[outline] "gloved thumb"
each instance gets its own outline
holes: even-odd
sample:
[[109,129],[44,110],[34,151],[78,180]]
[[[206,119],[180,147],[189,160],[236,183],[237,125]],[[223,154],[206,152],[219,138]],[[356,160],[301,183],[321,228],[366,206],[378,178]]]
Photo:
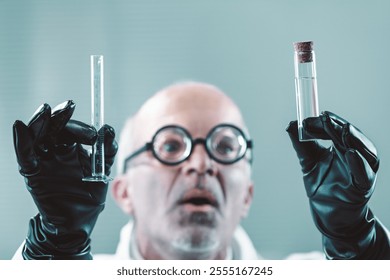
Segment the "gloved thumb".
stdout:
[[114,161],[114,159],[118,149],[118,145],[115,139],[115,132],[114,128],[109,125],[105,124],[101,129],[105,130],[104,131],[104,146],[105,152],[106,170],[110,169]]

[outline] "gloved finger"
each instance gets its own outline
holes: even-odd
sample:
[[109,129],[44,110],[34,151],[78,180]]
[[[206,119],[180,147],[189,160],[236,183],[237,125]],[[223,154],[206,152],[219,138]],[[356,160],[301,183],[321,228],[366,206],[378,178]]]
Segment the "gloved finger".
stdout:
[[328,149],[319,144],[317,141],[307,141],[303,142],[299,141],[298,132],[298,128],[297,121],[291,121],[286,129],[290,137],[293,146],[296,152],[300,162],[303,172],[307,172],[307,171],[312,169],[316,163],[320,160],[328,153]]
[[321,116],[321,120],[323,121],[325,131],[327,132],[334,144],[337,149],[342,152],[345,153],[347,147],[344,142],[344,137],[348,130],[349,122],[348,122],[339,116],[335,114],[328,111],[324,111]]
[[303,121],[303,126],[306,132],[310,135],[317,139],[331,140],[336,148],[340,151],[345,152],[345,148],[342,140],[342,136],[344,127],[348,124],[345,120],[338,116],[332,113],[326,111],[321,113],[320,117],[308,118]]
[[346,152],[345,157],[351,173],[354,186],[356,186],[360,191],[365,192],[370,191],[371,187],[373,187],[375,182],[376,177],[376,173],[372,169],[368,162],[365,159],[359,152],[353,149],[351,149]]
[[377,151],[372,141],[367,138],[360,130],[351,124],[347,128],[343,136],[343,142],[347,148],[357,150],[361,156],[365,159],[371,168],[373,172],[377,172],[379,168],[379,159],[377,155]]
[[34,139],[34,144],[41,142],[44,138],[46,134],[47,129],[50,123],[51,109],[52,108],[46,103],[41,105],[31,117],[29,122],[28,123],[28,127]]
[[39,170],[39,162],[34,150],[34,139],[31,134],[29,129],[22,121],[16,120],[13,126],[13,137],[14,147],[21,174],[24,176],[31,176],[36,174]]
[[345,154],[348,149],[356,149],[367,161],[375,173],[379,167],[379,160],[377,156],[377,151],[374,145],[361,131],[341,117],[329,111],[324,111],[319,118],[307,118],[303,123],[305,130],[309,134],[318,139],[327,139],[332,140],[337,150],[344,154]]
[[329,140],[331,139],[329,135],[327,133],[324,128],[323,121],[322,121],[320,116],[316,117],[309,117],[303,120],[303,122],[302,122],[304,130],[306,134],[311,136],[314,139],[318,139]]
[[105,167],[108,172],[113,163],[118,149],[118,145],[115,139],[115,132],[114,128],[106,124],[99,130],[99,132],[104,131],[104,139],[105,159]]
[[65,126],[58,135],[56,139],[56,144],[59,145],[63,144],[68,145],[72,144],[77,143],[88,145],[93,145],[96,141],[97,137],[97,133],[96,129],[92,126],[84,123],[80,121],[71,119],[67,122]]
[[48,134],[50,140],[54,143],[55,143],[57,137],[61,130],[65,127],[67,123],[70,119],[75,109],[75,104],[72,100],[68,100],[68,101],[62,103],[56,106],[52,111],[50,122],[50,126],[49,126],[47,134]]

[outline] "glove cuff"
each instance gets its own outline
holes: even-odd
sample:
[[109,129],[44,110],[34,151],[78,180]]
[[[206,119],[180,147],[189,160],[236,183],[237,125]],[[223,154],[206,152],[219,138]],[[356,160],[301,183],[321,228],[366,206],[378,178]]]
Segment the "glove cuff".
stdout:
[[335,259],[352,260],[390,260],[390,237],[385,227],[374,217],[373,225],[364,235],[357,238],[331,238],[324,235],[323,238],[324,251],[327,259],[337,260]]
[[90,260],[92,259],[90,242],[90,238],[88,238],[78,246],[74,248],[65,248],[59,246],[49,238],[50,234],[46,234],[42,226],[41,222],[40,215],[38,214],[30,220],[28,233],[25,244],[23,250],[22,255],[25,260]]

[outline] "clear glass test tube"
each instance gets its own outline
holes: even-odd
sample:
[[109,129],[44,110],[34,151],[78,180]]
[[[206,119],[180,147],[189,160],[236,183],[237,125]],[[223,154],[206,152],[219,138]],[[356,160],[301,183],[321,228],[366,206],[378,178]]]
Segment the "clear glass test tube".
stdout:
[[91,123],[98,133],[97,142],[92,146],[91,159],[91,176],[83,178],[83,181],[88,181],[107,182],[112,179],[105,174],[104,142],[104,131],[101,129],[104,124],[104,61],[102,55],[91,55],[90,59],[91,71]]
[[315,140],[310,135],[306,134],[303,128],[303,120],[309,117],[315,117],[319,116],[318,93],[317,89],[316,66],[316,59],[312,41],[307,41],[305,42],[298,42],[294,43],[295,86],[296,96],[296,101],[298,125],[298,133],[300,141],[306,141]]

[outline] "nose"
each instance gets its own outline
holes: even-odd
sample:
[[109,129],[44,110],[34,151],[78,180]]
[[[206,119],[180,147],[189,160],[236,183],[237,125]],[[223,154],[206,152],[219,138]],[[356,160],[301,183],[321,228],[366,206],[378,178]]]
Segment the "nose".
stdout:
[[206,150],[204,145],[199,143],[199,145],[195,145],[193,148],[192,154],[190,156],[184,163],[183,171],[187,174],[196,173],[200,175],[204,175],[207,174],[211,176],[215,175],[217,171],[215,162],[210,158]]

